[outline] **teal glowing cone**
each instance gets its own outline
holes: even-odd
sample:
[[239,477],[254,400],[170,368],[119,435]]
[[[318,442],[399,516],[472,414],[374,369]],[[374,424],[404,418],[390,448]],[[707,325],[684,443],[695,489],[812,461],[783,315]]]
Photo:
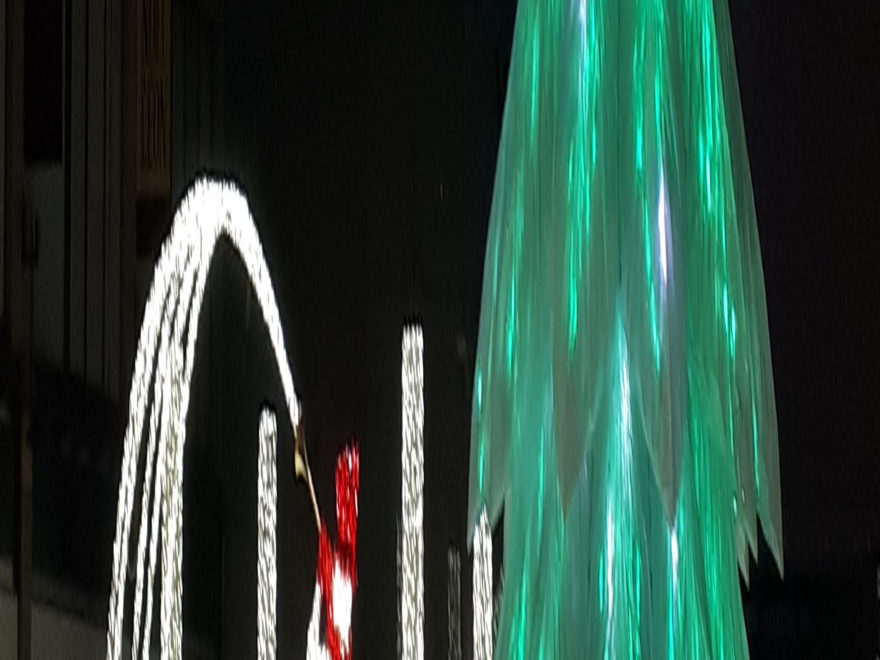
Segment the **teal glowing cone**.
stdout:
[[748,655],[737,570],[748,578],[748,554],[756,552],[758,519],[781,571],[782,543],[776,420],[763,277],[726,0],[519,1],[488,235],[473,400],[468,522],[471,533],[484,506],[493,525],[504,511],[504,586],[495,657],[549,657],[742,658]]

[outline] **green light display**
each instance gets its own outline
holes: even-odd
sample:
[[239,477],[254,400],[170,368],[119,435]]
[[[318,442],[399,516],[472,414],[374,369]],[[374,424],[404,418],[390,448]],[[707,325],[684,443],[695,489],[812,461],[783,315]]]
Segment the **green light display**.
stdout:
[[484,506],[494,526],[504,510],[504,586],[495,655],[514,658],[748,658],[738,571],[748,580],[749,553],[756,554],[758,518],[780,571],[783,565],[776,416],[762,268],[728,10],[725,0],[519,0],[487,242],[472,419],[468,523],[471,534]]

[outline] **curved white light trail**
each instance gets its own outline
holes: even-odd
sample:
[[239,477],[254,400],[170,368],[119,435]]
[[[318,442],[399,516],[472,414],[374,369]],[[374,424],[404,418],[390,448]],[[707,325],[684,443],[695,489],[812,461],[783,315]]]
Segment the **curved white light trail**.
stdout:
[[[133,621],[132,658],[149,657],[153,586],[159,537],[161,532],[161,658],[180,659],[182,651],[182,477],[187,415],[199,317],[209,267],[218,239],[225,235],[240,256],[258,300],[278,366],[291,425],[295,430],[300,420],[300,407],[294,388],[275,297],[259,238],[244,195],[232,184],[202,178],[193,185],[177,209],[168,238],[164,242],[154,273],[141,327],[129,399],[129,417],[124,438],[108,615],[107,660],[119,660],[122,654],[123,618],[126,582],[129,572],[129,545],[139,461],[143,447],[144,423],[150,407],[137,546]],[[273,620],[268,624],[275,633],[274,606],[266,612]]]

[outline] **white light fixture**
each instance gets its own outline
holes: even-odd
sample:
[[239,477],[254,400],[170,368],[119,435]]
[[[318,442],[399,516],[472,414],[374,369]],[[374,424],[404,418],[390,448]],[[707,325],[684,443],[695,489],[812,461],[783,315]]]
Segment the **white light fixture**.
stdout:
[[493,653],[493,585],[492,562],[492,538],[486,509],[483,508],[474,534],[473,549],[473,616],[474,660],[490,660]]
[[421,325],[411,324],[404,327],[402,342],[402,437],[401,459],[402,465],[402,526],[400,543],[401,565],[401,586],[399,596],[399,621],[401,637],[401,657],[405,660],[422,660],[424,652],[423,627],[424,623],[423,586],[423,487],[424,483],[423,442],[424,407],[423,398],[423,338]]
[[[161,658],[178,660],[182,654],[182,478],[187,416],[199,318],[210,263],[218,239],[225,235],[241,258],[259,304],[278,367],[292,429],[299,425],[300,413],[271,282],[259,238],[244,196],[233,185],[201,178],[190,189],[177,210],[155,268],[141,326],[129,398],[129,415],[124,438],[108,613],[107,660],[120,660],[122,653],[125,590],[129,574],[129,544],[137,483],[142,484],[136,560],[132,645],[132,658],[149,658],[153,607],[152,600],[158,541],[162,540],[160,628]],[[143,481],[138,479],[145,420],[149,411]],[[257,592],[269,593],[269,585],[260,585]],[[268,649],[270,641],[263,639],[257,645]],[[274,620],[260,630],[275,629]]]
[[259,428],[258,487],[258,632],[257,639],[259,660],[274,660],[276,653],[276,592],[277,576],[276,557],[277,493],[277,470],[276,455],[277,431],[275,415],[265,408],[261,414]]
[[320,585],[316,582],[311,616],[307,632],[307,645],[306,660],[329,660],[329,652],[325,645],[322,644],[320,638],[320,630],[321,608],[322,600],[321,596]]
[[665,289],[667,284],[668,276],[668,254],[669,210],[667,197],[665,178],[661,167],[660,180],[660,185],[657,215],[659,242],[660,263],[661,267],[662,281]]
[[334,566],[333,577],[333,625],[339,636],[343,657],[347,657],[350,653],[349,646],[353,598],[352,585],[337,562]]

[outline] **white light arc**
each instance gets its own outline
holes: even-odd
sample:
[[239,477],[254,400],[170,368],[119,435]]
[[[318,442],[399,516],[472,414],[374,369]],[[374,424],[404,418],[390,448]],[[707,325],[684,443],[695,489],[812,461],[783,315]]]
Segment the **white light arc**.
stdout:
[[[259,238],[244,195],[232,184],[202,178],[192,186],[178,208],[155,267],[140,332],[129,398],[129,415],[124,438],[108,615],[107,660],[121,659],[126,579],[129,572],[129,542],[139,463],[143,441],[144,421],[151,401],[136,560],[132,658],[149,657],[153,583],[161,513],[161,658],[180,659],[182,652],[182,486],[186,421],[199,318],[210,262],[219,237],[226,236],[240,257],[256,295],[274,352],[292,428],[296,428],[300,420],[300,406],[294,388],[276,301]],[[146,590],[145,627],[140,625]],[[147,530],[147,515],[151,514],[151,530]]]

